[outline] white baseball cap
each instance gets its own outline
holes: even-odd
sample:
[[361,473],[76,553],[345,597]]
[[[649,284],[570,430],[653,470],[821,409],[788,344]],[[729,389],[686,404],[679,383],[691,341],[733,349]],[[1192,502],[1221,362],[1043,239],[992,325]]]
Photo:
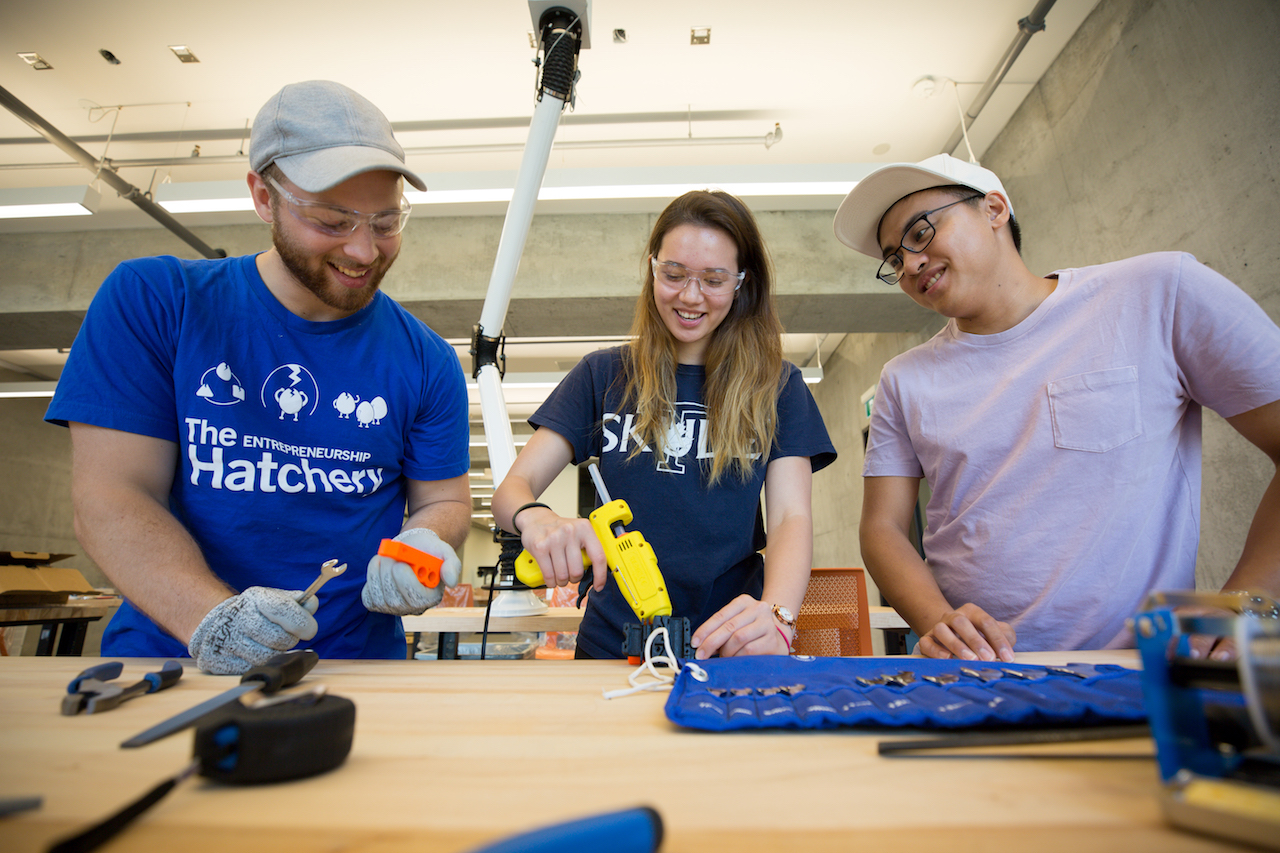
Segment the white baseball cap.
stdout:
[[840,205],[834,220],[835,235],[842,243],[859,252],[879,260],[883,255],[878,236],[879,225],[884,215],[896,202],[913,193],[940,186],[957,185],[968,186],[982,193],[999,192],[1009,204],[1009,214],[1013,214],[1012,205],[999,178],[990,170],[946,154],[939,154],[917,163],[890,164],[873,172],[857,184]]

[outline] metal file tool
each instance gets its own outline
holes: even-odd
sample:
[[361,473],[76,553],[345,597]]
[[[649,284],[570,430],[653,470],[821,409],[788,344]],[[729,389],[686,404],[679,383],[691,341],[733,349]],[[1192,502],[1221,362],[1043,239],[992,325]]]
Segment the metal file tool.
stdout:
[[310,650],[290,650],[275,656],[262,665],[251,669],[242,676],[239,685],[164,721],[123,742],[121,748],[130,748],[142,746],[194,725],[211,712],[250,693],[258,691],[270,695],[297,682],[316,665],[319,659],[318,654]]

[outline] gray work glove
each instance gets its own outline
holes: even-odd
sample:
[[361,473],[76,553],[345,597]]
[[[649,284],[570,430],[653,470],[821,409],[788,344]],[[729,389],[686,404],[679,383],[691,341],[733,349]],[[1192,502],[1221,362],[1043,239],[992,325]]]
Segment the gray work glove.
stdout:
[[395,540],[441,559],[440,582],[434,589],[423,585],[408,564],[377,554],[368,563],[366,583],[362,592],[362,600],[367,610],[400,616],[420,613],[440,603],[444,588],[456,585],[460,579],[461,563],[451,546],[439,538],[434,531],[423,527],[401,532]]
[[254,586],[220,603],[205,616],[192,635],[188,650],[197,665],[202,671],[213,674],[242,674],[254,666],[262,664],[278,653],[292,648],[301,640],[311,640],[318,632],[318,624],[312,615],[319,605],[314,595],[302,606],[295,600],[302,592]]

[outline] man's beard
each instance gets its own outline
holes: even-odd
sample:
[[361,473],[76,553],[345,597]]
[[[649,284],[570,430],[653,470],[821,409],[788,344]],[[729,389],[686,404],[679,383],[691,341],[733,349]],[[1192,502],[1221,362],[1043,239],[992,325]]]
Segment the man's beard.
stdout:
[[[377,293],[382,279],[396,258],[379,255],[365,277],[366,282],[363,287],[356,289],[347,288],[332,280],[327,269],[329,265],[325,257],[318,257],[306,251],[288,239],[281,231],[277,223],[273,222],[272,229],[273,243],[287,271],[304,287],[328,307],[350,314],[357,312],[371,302]],[[360,265],[351,263],[352,268]]]

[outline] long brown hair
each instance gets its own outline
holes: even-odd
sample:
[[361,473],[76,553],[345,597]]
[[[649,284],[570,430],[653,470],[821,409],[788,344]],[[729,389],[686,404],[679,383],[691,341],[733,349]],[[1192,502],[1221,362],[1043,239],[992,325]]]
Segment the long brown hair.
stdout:
[[[772,264],[752,213],[738,198],[723,191],[689,191],[669,204],[655,223],[644,264],[644,284],[636,305],[628,350],[624,403],[633,403],[636,413],[635,430],[646,445],[664,453],[667,428],[673,423],[676,388],[676,342],[661,318],[655,303],[653,272],[648,258],[657,256],[667,233],[682,225],[715,228],[727,234],[736,244],[739,270],[747,272],[726,317],[713,332],[707,349],[704,395],[713,458],[709,481],[715,483],[730,469],[743,481],[750,479],[754,464],[767,464],[777,428],[777,400],[782,373],[781,326],[774,303]],[[631,455],[638,453],[643,445],[637,444]]]

